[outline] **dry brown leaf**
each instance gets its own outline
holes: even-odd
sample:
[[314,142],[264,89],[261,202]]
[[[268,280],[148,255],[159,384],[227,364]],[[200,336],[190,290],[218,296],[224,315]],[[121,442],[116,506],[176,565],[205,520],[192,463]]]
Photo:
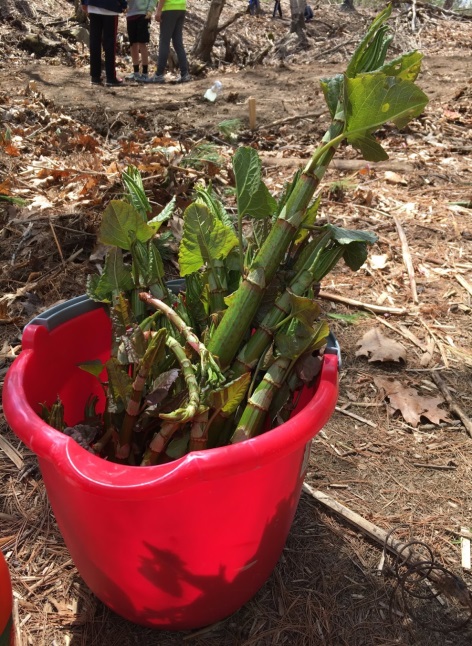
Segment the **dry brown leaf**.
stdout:
[[385,171],[384,176],[386,181],[390,183],[397,184],[402,184],[406,186],[407,182],[403,177],[396,173],[392,171]]
[[356,356],[367,356],[369,362],[378,361],[398,361],[402,360],[406,362],[406,350],[402,344],[385,336],[376,328],[372,328],[366,332],[362,338],[357,344],[360,348],[356,352]]
[[393,411],[400,410],[403,417],[411,426],[416,427],[423,416],[435,424],[439,424],[441,420],[448,422],[452,421],[444,410],[441,409],[437,406],[445,401],[441,396],[434,397],[424,396],[420,395],[416,389],[411,387],[406,387],[396,380],[386,377],[376,376],[373,381],[379,389],[383,390],[388,398]]

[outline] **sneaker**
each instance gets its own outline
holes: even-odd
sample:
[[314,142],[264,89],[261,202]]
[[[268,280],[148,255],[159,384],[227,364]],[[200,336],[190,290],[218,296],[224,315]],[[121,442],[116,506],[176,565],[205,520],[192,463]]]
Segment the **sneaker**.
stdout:
[[102,79],[98,77],[91,77],[91,84],[94,85],[103,85]]
[[165,83],[165,79],[163,74],[160,75],[156,74],[152,75],[154,76],[148,77],[145,81],[145,82],[150,83],[164,84]]
[[126,76],[125,75],[125,80],[130,81],[140,81],[141,79],[141,74],[140,76],[139,72],[133,72]]
[[149,77],[148,73],[141,73],[139,76],[139,82],[143,82],[145,83],[149,82]]
[[108,87],[118,87],[122,86],[124,82],[123,79],[117,78],[116,78],[112,80],[106,80],[105,85]]
[[182,75],[182,73],[175,81],[176,84],[180,84],[192,81],[192,77],[191,76],[188,72]]

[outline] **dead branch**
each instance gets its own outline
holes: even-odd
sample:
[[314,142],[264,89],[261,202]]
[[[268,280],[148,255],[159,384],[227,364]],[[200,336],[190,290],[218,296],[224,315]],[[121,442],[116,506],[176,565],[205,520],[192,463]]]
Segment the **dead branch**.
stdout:
[[433,380],[444,397],[448,404],[451,411],[460,419],[464,426],[469,436],[472,438],[472,422],[459,405],[454,401],[450,392],[446,384],[442,378],[437,372],[433,372],[431,376]]
[[217,35],[223,31],[237,20],[242,16],[245,15],[245,12],[237,12],[228,20],[225,23],[218,27],[217,31]]
[[339,295],[323,291],[320,291],[318,295],[319,297],[324,299],[342,303],[376,313],[386,313],[398,315],[403,315],[408,314],[408,310],[401,308],[390,307],[364,303],[356,300],[343,297]]
[[392,214],[402,246],[402,253],[403,261],[408,273],[412,298],[414,303],[419,304],[415,277],[415,273],[407,238],[403,228],[400,222],[396,216]]

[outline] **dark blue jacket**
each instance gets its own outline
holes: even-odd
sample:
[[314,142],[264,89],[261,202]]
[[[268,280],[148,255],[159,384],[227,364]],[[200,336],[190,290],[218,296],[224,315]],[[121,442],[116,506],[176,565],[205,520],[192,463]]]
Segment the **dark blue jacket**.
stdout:
[[127,7],[127,0],[82,0],[81,4],[93,6],[111,11],[118,13],[122,13]]

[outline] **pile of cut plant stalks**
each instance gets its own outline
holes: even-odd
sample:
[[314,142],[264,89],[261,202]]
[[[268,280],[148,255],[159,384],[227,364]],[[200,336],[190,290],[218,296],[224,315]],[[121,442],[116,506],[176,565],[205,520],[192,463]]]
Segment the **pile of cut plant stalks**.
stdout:
[[377,240],[372,233],[316,224],[320,198],[315,195],[328,166],[343,141],[357,148],[365,160],[378,161],[389,158],[372,134],[387,121],[401,127],[421,113],[428,99],[414,82],[420,70],[422,54],[414,50],[385,63],[391,38],[386,23],[392,10],[389,6],[377,16],[351,59],[344,74],[322,80],[322,88],[333,121],[304,170],[297,173],[276,201],[263,182],[260,161],[254,148],[240,147],[233,156],[238,215],[232,216],[210,185],[198,185],[194,202],[185,210],[183,235],[179,252],[181,285],[166,281],[161,253],[164,242],[160,227],[173,213],[175,200],[150,220],[151,206],[146,196],[139,170],[131,166],[123,176],[125,190],[124,199],[111,201],[104,212],[98,240],[109,247],[103,272],[89,279],[88,296],[108,305],[112,326],[109,360],[103,363],[91,357],[81,368],[97,376],[105,394],[102,402],[90,396],[81,424],[68,428],[60,400],[43,415],[52,426],[72,436],[88,450],[115,462],[144,466],[177,459],[188,452],[245,441],[284,423],[291,416],[300,391],[315,383],[329,330],[316,299],[317,286],[341,259],[353,270],[358,270],[366,260],[368,246]]

